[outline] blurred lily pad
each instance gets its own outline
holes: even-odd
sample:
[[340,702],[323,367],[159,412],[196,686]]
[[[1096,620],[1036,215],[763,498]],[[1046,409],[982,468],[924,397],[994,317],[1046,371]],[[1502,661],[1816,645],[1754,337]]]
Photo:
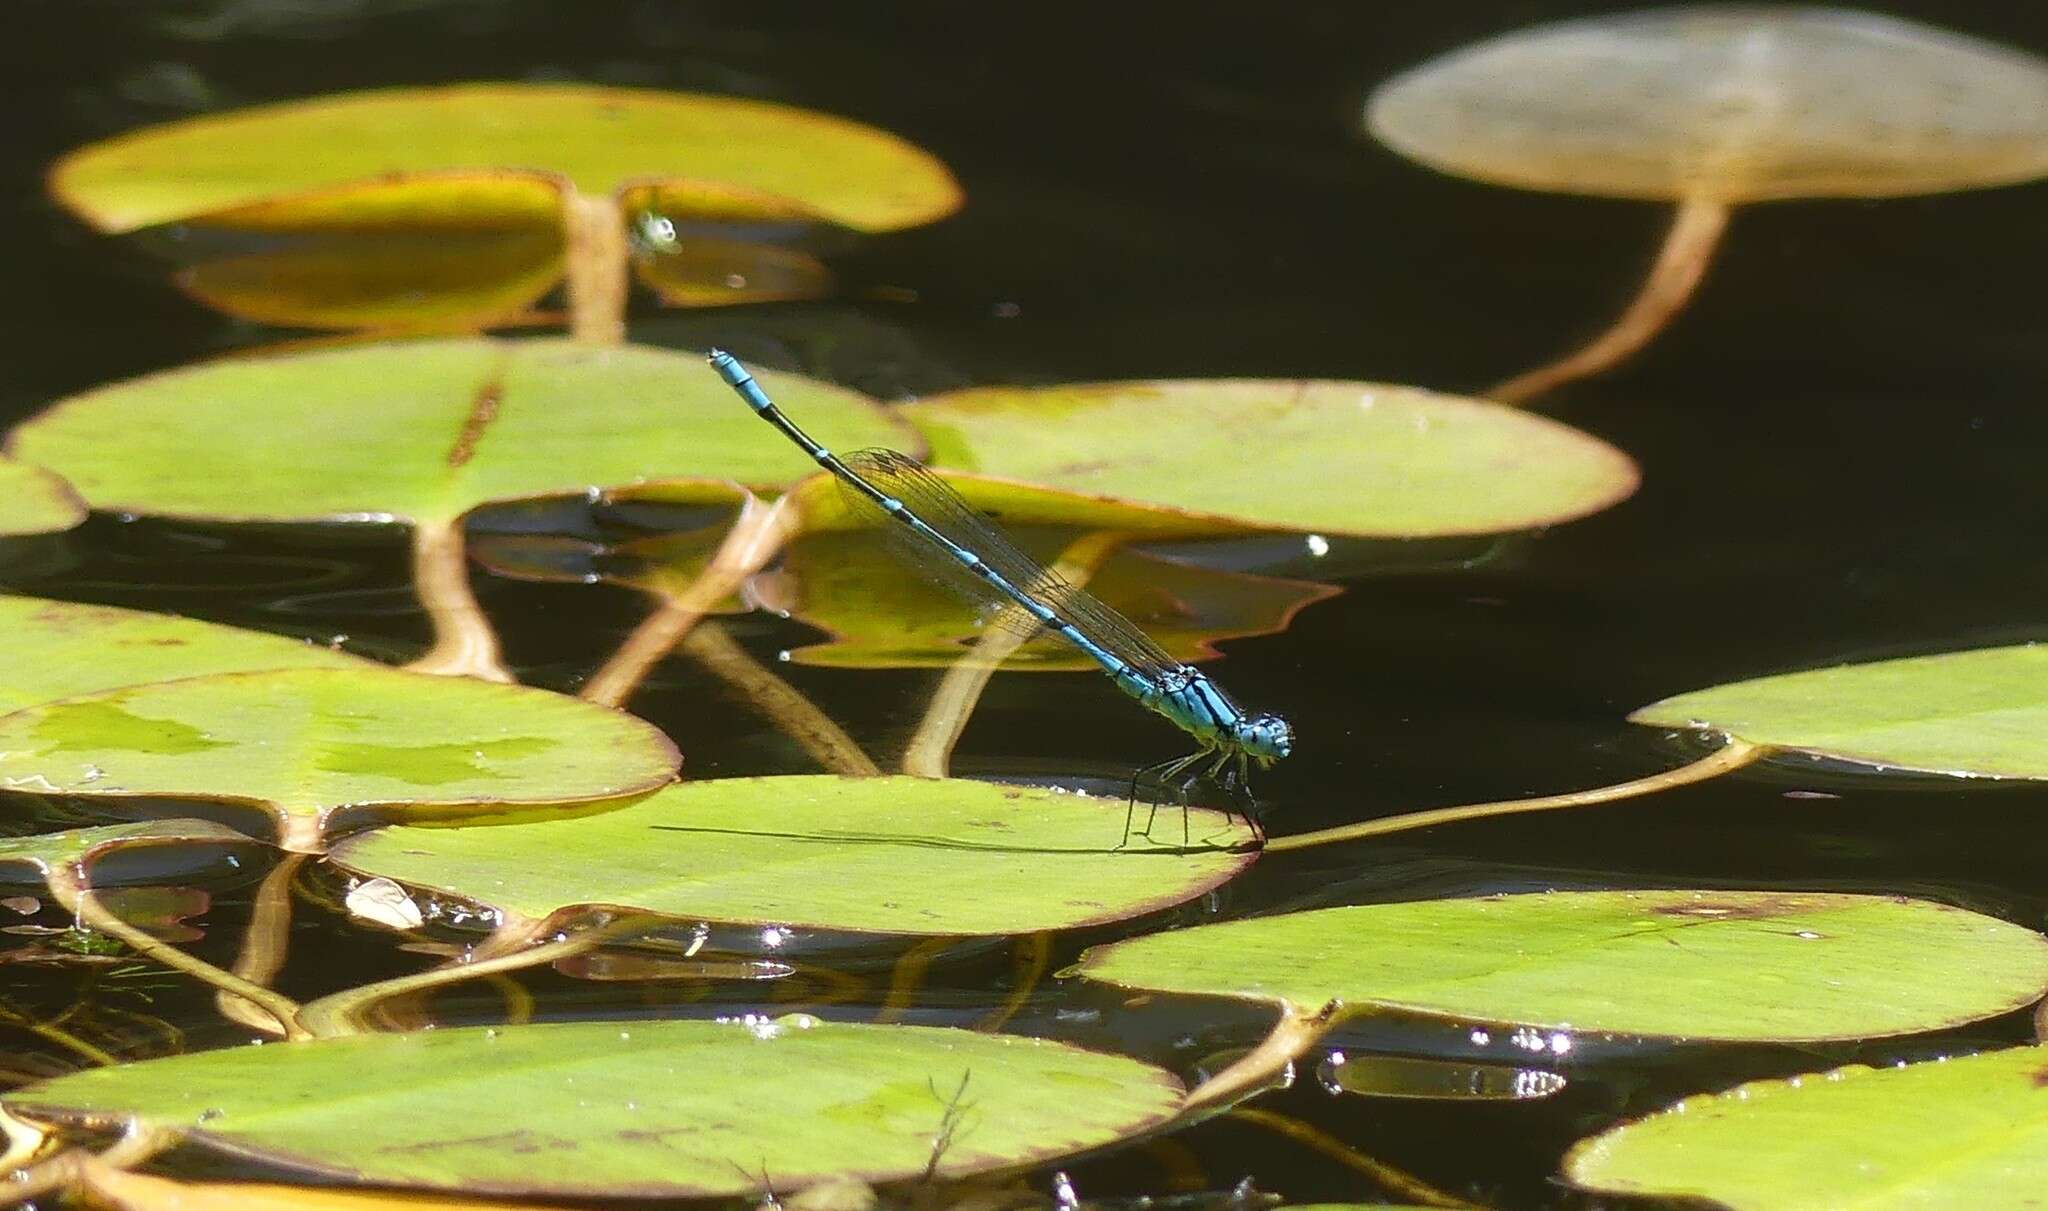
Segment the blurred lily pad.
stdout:
[[0,714],[47,701],[124,686],[214,673],[297,667],[358,668],[370,666],[356,657],[300,640],[154,613],[24,597],[0,596],[0,631],[8,636],[7,660],[0,662]]
[[256,107],[137,130],[69,153],[50,170],[52,194],[103,231],[124,232],[271,200],[286,195],[394,175],[459,170],[520,170],[562,178],[581,195],[602,196],[639,182],[732,184],[784,199],[827,221],[860,231],[886,231],[932,221],[959,207],[961,196],[949,173],[934,158],[884,131],[820,113],[740,98],[568,84],[481,83],[345,93]]
[[[59,470],[96,507],[185,517],[254,521],[450,521],[479,504],[674,476],[728,480],[759,487],[782,487],[814,469],[814,463],[756,418],[692,355],[638,347],[592,348],[557,340],[515,342],[471,339],[396,343],[199,365],[119,383],[59,402],[13,430],[9,449]],[[899,443],[905,430],[865,397],[810,380],[762,373],[762,382],[799,412],[821,439],[840,446]],[[307,441],[346,417],[348,441]]]
[[83,1169],[79,1185],[91,1196],[92,1205],[112,1211],[550,1211],[531,1202],[497,1203],[396,1191],[334,1189],[249,1182],[210,1182],[176,1181],[89,1162]]
[[440,817],[503,810],[506,806],[598,801],[645,793],[672,779],[680,757],[664,735],[632,716],[548,692],[364,666],[212,675],[119,689],[36,706],[0,718],[0,789],[83,796],[176,797],[228,803],[272,815],[284,848],[318,852],[329,830],[355,818]]
[[[777,1021],[586,1021],[364,1035],[261,1048],[234,1048],[85,1071],[15,1090],[4,1099],[9,1112],[35,1121],[95,1125],[137,1123],[174,1132],[195,1145],[335,1180],[483,1194],[586,1198],[751,1196],[770,1184],[783,1195],[827,1178],[875,1181],[958,1176],[1041,1163],[1155,1128],[1172,1118],[1183,1091],[1173,1077],[1144,1063],[1047,1041],[939,1028],[828,1023],[798,1016]],[[748,1093],[745,1113],[733,1113],[733,1094]]]
[[2048,1049],[2035,1045],[1881,1069],[1858,1067],[1744,1084],[1726,1092],[1689,1098],[1664,1111],[1579,1142],[1565,1159],[1564,1174],[1577,1187],[1620,1195],[1692,1200],[1748,1211],[1809,1211],[1849,1207],[1878,1211],[1944,1207],[2024,1207],[2038,1200],[2048,1176]]
[[2048,779],[2048,644],[2025,644],[1817,669],[1744,681],[1672,697],[1636,710],[1629,720],[1647,725],[1711,729],[1753,744],[1811,752],[1858,763],[1963,776]]
[[1242,821],[1198,808],[1193,815],[1195,844],[1217,847],[1178,854],[1137,835],[1119,849],[1125,804],[1119,801],[963,780],[878,777],[788,776],[680,783],[623,809],[575,819],[461,828],[389,827],[351,837],[336,846],[332,859],[346,869],[486,904],[512,919],[539,920],[592,905],[611,905],[686,919],[919,935],[1017,934],[1078,927],[1133,917],[1192,899],[1239,873],[1257,855],[1230,850],[1251,840]]
[[1715,891],[1618,891],[1544,893],[1342,907],[1208,925],[1091,948],[1074,971],[1084,977],[1128,987],[1279,1002],[1309,1013],[1335,999],[1347,1014],[1392,1011],[1551,1029],[1706,1040],[1785,1041],[1876,1037],[1941,1029],[2019,1009],[2048,992],[2048,938],[2015,925],[1952,907],[1898,898],[1818,893]]
[[1635,491],[1639,474],[1629,457],[1586,433],[1518,409],[1401,386],[1335,381],[1185,380],[965,390],[922,400],[900,410],[929,440],[933,462],[946,468],[1064,491],[1117,507],[1205,522],[1211,530],[1266,528],[1365,536],[1427,537],[1524,529],[1570,520],[1608,507]]
[[86,518],[87,507],[71,490],[62,478],[44,468],[0,457],[0,537],[46,534],[72,529]]

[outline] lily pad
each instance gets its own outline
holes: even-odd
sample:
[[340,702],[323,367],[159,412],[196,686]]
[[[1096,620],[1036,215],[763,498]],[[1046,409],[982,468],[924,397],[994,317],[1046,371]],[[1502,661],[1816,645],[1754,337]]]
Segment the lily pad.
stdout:
[[[65,830],[47,834],[0,838],[0,881],[11,883],[41,882],[55,866],[83,867],[116,850],[193,848],[200,851],[200,861],[212,866],[213,856],[224,847],[244,849],[256,844],[249,836],[219,823],[193,819],[143,821]],[[175,870],[159,865],[148,881],[178,877],[195,869],[188,864]]]
[[1308,1012],[1336,998],[1348,1014],[1394,1010],[1479,1022],[1593,1032],[1728,1041],[1790,1041],[1877,1037],[1941,1029],[2019,1009],[2048,992],[2048,938],[2006,922],[1946,906],[1898,898],[1818,893],[1714,891],[1620,891],[1527,894],[1334,908],[1197,927],[1091,948],[1074,971],[1082,976],[1127,987],[1278,1002]]
[[57,699],[125,686],[215,673],[303,667],[364,668],[373,666],[355,657],[301,640],[153,613],[24,597],[0,596],[0,632],[8,636],[6,660],[0,662],[0,714]]
[[0,788],[80,796],[175,797],[228,802],[273,815],[285,848],[317,853],[327,832],[353,816],[447,816],[501,810],[508,805],[600,801],[645,793],[672,779],[680,757],[662,733],[629,715],[544,691],[369,668],[309,669],[211,675],[113,690],[33,707],[0,718]]
[[392,1191],[333,1189],[248,1182],[203,1182],[175,1181],[95,1163],[85,1166],[79,1183],[92,1197],[94,1206],[114,1211],[550,1211],[531,1202],[503,1203]]
[[1565,1159],[1564,1174],[1576,1186],[1616,1194],[1706,1201],[1743,1211],[1885,1211],[1945,1207],[2022,1207],[2037,1203],[2048,1176],[2048,1049],[2037,1045],[1876,1070],[1859,1066],[1779,1080],[1755,1081],[1722,1093],[1689,1098],[1659,1113],[1580,1142]]
[[1251,840],[1242,821],[1195,808],[1192,835],[1199,849],[1182,853],[1134,835],[1121,850],[1124,802],[964,780],[879,777],[787,776],[683,782],[623,809],[575,819],[448,829],[394,826],[359,835],[336,845],[332,860],[349,870],[484,903],[513,919],[537,920],[590,905],[613,905],[685,919],[918,935],[1003,935],[1073,928],[1138,916],[1198,897],[1249,866],[1256,854],[1228,850]]
[[69,153],[53,167],[51,193],[103,231],[123,232],[261,202],[283,195],[397,174],[471,170],[524,170],[562,177],[583,195],[605,195],[641,180],[728,182],[786,199],[831,222],[862,231],[886,231],[931,221],[958,208],[962,195],[942,164],[889,133],[829,115],[741,98],[566,84],[481,83],[345,93],[218,114],[137,130]]
[[[1171,1076],[1146,1064],[1048,1041],[939,1028],[828,1023],[798,1016],[777,1021],[589,1021],[364,1035],[260,1048],[235,1048],[86,1071],[16,1090],[4,1099],[8,1112],[37,1121],[99,1125],[138,1123],[175,1132],[193,1144],[336,1180],[485,1194],[601,1198],[734,1197],[795,1190],[831,1177],[873,1181],[960,1176],[1039,1163],[1108,1144],[1171,1120],[1183,1091]],[[744,1112],[735,1112],[734,1092],[746,1094]]]
[[1636,710],[1630,721],[1655,726],[1711,729],[1753,744],[1804,751],[1874,766],[1977,777],[2048,778],[2048,644],[2025,644],[1817,669],[1739,682],[1672,697]]
[[933,462],[953,469],[1061,490],[1126,507],[1204,520],[1214,529],[1263,528],[1365,536],[1424,537],[1509,531],[1557,523],[1602,510],[1633,493],[1639,474],[1628,456],[1582,431],[1519,410],[1414,388],[1363,382],[1251,380],[1184,380],[966,390],[923,400],[900,410],[930,441]]
[[41,467],[0,457],[0,537],[42,534],[69,530],[84,520],[88,510],[62,478]]
[[[785,486],[816,468],[802,453],[751,414],[696,356],[647,348],[590,348],[559,340],[515,342],[469,339],[386,344],[199,365],[120,383],[64,400],[14,429],[9,448],[64,473],[95,507],[186,517],[252,521],[391,520],[448,521],[483,503],[673,477],[722,479],[765,488]],[[804,378],[761,374],[823,440],[846,447],[901,442],[904,429],[863,396]],[[306,435],[332,425],[347,417],[348,441],[309,442]]]

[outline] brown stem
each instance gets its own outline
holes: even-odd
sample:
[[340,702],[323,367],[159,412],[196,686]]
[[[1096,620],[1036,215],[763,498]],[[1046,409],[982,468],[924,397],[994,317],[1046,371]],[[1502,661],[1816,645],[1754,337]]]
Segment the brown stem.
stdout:
[[1023,1008],[1049,968],[1052,949],[1052,934],[1044,930],[1019,936],[1015,941],[1015,981],[1013,989],[1002,1005],[976,1023],[975,1029],[985,1032],[998,1032]]
[[[251,917],[232,973],[260,987],[270,988],[286,960],[292,920],[291,888],[295,876],[309,855],[302,853],[287,853],[264,878],[252,900]],[[252,1029],[275,1032],[275,1023],[267,1011],[236,995],[223,991],[216,995],[217,1007],[224,1017]]]
[[1308,1123],[1288,1115],[1257,1108],[1238,1108],[1228,1112],[1231,1118],[1261,1126],[1309,1148],[1373,1180],[1387,1193],[1409,1205],[1456,1209],[1460,1211],[1484,1211],[1484,1205],[1463,1199],[1430,1185],[1405,1171],[1366,1155]]
[[413,533],[414,588],[433,625],[434,642],[428,651],[404,667],[413,671],[441,675],[464,676],[508,684],[514,679],[503,665],[497,637],[470,588],[462,525],[460,520],[417,521]]
[[[947,778],[953,749],[995,670],[1033,636],[1031,631],[1015,624],[1022,608],[1010,604],[986,626],[976,646],[948,669],[933,694],[925,715],[905,751],[902,766],[904,773],[920,777]],[[1071,585],[1084,586],[1128,536],[1118,532],[1104,531],[1084,535],[1063,550],[1053,569]]]
[[813,703],[757,661],[714,620],[697,627],[680,643],[680,653],[740,693],[825,770],[849,776],[879,776],[880,768],[841,727]]
[[1606,371],[1636,353],[1670,322],[1694,295],[1728,222],[1730,208],[1720,200],[1694,197],[1681,200],[1659,253],[1637,295],[1610,326],[1579,349],[1556,360],[1508,379],[1485,394],[1502,403],[1522,405],[1564,383]]
[[890,987],[874,1020],[877,1025],[898,1023],[914,1003],[932,961],[959,940],[948,936],[921,939],[907,949],[892,967]]
[[1291,1064],[1346,1017],[1343,1002],[1332,1000],[1312,1012],[1292,1004],[1283,1004],[1280,1019],[1264,1040],[1247,1053],[1189,1093],[1184,1100],[1178,1118],[1182,1120],[1212,1114],[1280,1079]]
[[629,250],[624,223],[614,198],[588,196],[569,189],[564,201],[566,284],[572,338],[583,343],[608,346],[622,343],[625,335],[624,319],[628,290]]
[[1545,797],[1482,803],[1427,810],[1269,840],[1263,850],[1269,854],[1357,840],[1476,819],[1597,804],[1633,798],[1715,777],[1761,760],[1769,748],[1732,739],[1710,755],[1685,766],[1619,784]]
[[85,882],[83,871],[74,863],[56,863],[50,867],[45,877],[52,896],[85,926],[114,937],[140,955],[251,1002],[268,1012],[275,1021],[272,1031],[292,1039],[309,1037],[298,1022],[299,1006],[291,1000],[186,953],[133,926],[105,907]]

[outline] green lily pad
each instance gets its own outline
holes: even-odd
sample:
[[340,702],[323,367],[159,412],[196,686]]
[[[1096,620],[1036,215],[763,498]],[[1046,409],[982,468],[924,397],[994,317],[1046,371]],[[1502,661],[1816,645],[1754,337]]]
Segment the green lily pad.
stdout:
[[829,221],[861,231],[890,231],[940,218],[960,206],[959,188],[936,159],[886,132],[825,114],[740,98],[567,84],[482,83],[344,93],[218,114],[137,130],[69,153],[50,172],[54,197],[106,232],[126,232],[312,190],[385,176],[455,170],[523,170],[563,177],[585,195],[606,195],[639,181],[729,183],[784,198]]
[[2048,778],[2048,644],[2027,644],[1817,669],[1734,683],[1665,699],[1635,711],[1629,720],[1646,725],[1711,729],[1753,744],[1804,751],[1881,767],[1980,777]]
[[1129,987],[1280,1002],[1309,1012],[1336,998],[1352,1014],[1376,1010],[1419,1013],[1479,1022],[1596,1032],[1709,1040],[1788,1041],[1874,1037],[1935,1030],[2016,1010],[2048,992],[2048,938],[2004,921],[1937,904],[1895,898],[1836,894],[1722,891],[1615,891],[1530,894],[1343,907],[1202,926],[1091,948],[1074,971],[1081,976]]
[[356,657],[300,640],[155,613],[24,597],[0,596],[0,634],[7,635],[7,658],[0,662],[0,714],[52,700],[132,685],[217,673],[300,667],[361,668],[374,667]]
[[954,936],[1037,932],[1103,923],[1159,910],[1203,894],[1250,865],[1256,854],[1228,850],[1251,840],[1243,822],[1212,811],[1191,810],[1194,845],[1218,847],[1178,853],[1179,823],[1161,824],[1176,849],[1134,835],[1122,850],[1123,801],[971,781],[886,777],[785,776],[680,783],[623,809],[583,818],[455,829],[391,827],[355,836],[336,845],[332,860],[347,869],[487,904],[510,917],[537,920],[590,905],[613,905],[690,920],[774,924],[840,931]]
[[88,510],[61,477],[40,467],[0,457],[0,537],[35,535],[69,530],[84,520]]
[[42,1122],[146,1125],[173,1131],[193,1144],[336,1180],[476,1193],[602,1198],[733,1197],[795,1190],[828,1178],[874,1181],[961,1176],[1049,1161],[1158,1127],[1173,1116],[1183,1091],[1170,1075],[1143,1063],[1048,1041],[940,1028],[829,1023],[795,1017],[733,1021],[570,1022],[367,1035],[193,1054],[86,1071],[15,1090],[4,1099],[8,1112]]
[[1634,492],[1639,474],[1628,456],[1587,434],[1523,410],[1406,387],[1362,382],[1250,380],[1185,380],[967,390],[921,400],[900,410],[930,441],[934,464],[1102,499],[1120,506],[1207,520],[1212,528],[1266,528],[1365,536],[1425,537],[1510,531],[1565,521],[1604,509]]
[[1582,1141],[1569,1153],[1563,1169],[1568,1180],[1582,1188],[1627,1195],[1707,1201],[1742,1211],[1905,1211],[1939,1207],[1978,1208],[2036,1206],[2048,1174],[2048,1049],[2035,1045],[1877,1070],[1860,1066],[1778,1080],[1752,1082],[1719,1094],[1690,1098],[1661,1112]]
[[47,834],[0,838],[0,882],[41,882],[52,868],[60,866],[84,866],[115,850],[192,847],[215,852],[224,847],[246,848],[256,843],[247,835],[215,822],[192,819],[142,821],[64,830]]
[[124,688],[45,704],[0,717],[0,788],[51,794],[212,799],[267,811],[275,818],[284,847],[317,853],[328,830],[357,815],[443,816],[502,810],[506,805],[601,801],[649,792],[672,778],[680,757],[659,730],[623,713],[548,692],[366,666],[354,669],[306,669],[214,675]]
[[[757,418],[693,355],[637,347],[593,348],[555,339],[517,342],[469,339],[396,343],[199,365],[120,383],[64,400],[14,429],[9,448],[60,471],[95,507],[185,517],[251,521],[387,520],[450,521],[479,504],[659,478],[700,477],[764,487],[784,486],[815,469],[810,460]],[[904,438],[903,428],[863,396],[795,376],[761,375],[769,389],[789,399],[823,440],[843,446],[890,444]],[[346,416],[348,441],[309,442],[306,435],[332,425]]]

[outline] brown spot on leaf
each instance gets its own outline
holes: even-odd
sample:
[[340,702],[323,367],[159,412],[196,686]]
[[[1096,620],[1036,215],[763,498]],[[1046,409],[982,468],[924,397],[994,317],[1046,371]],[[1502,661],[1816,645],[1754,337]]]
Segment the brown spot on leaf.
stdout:
[[1652,915],[1697,920],[1749,920],[1768,919],[1796,911],[1803,907],[1796,899],[1789,897],[1766,896],[1742,901],[1700,900],[1651,908]]
[[480,386],[473,399],[462,429],[444,459],[449,467],[463,467],[474,455],[477,444],[490,424],[495,420],[502,402],[503,384],[499,378],[493,376]]

